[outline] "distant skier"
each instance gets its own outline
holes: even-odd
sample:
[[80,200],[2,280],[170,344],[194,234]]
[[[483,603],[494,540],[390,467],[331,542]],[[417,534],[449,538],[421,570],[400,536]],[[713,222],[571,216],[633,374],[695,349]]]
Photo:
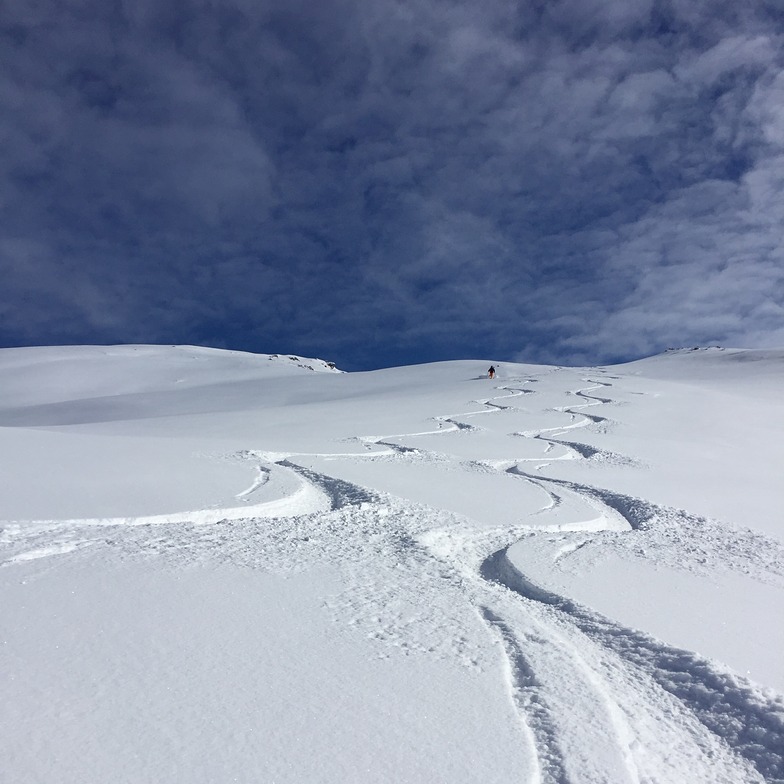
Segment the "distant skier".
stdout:
[[496,371],[494,366],[491,366],[488,371],[488,375],[490,379],[494,379]]

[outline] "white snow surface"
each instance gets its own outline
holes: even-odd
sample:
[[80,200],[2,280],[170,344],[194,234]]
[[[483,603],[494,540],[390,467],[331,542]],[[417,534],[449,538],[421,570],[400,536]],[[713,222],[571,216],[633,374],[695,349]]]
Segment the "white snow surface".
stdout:
[[572,368],[500,363],[495,380],[486,377],[487,360],[446,362],[361,373],[341,373],[319,360],[179,346],[112,346],[0,350],[0,773],[2,782],[126,784],[254,782],[525,782],[546,784],[784,782],[784,351],[682,350],[614,367]]

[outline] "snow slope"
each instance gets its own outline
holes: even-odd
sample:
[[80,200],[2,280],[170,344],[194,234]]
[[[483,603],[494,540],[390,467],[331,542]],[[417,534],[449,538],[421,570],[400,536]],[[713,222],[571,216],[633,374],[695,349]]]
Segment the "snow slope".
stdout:
[[484,377],[489,361],[462,361],[345,375],[318,360],[187,347],[122,346],[0,350],[0,670],[6,675],[0,710],[0,780],[12,782],[570,782],[784,782],[784,508],[783,351],[681,350],[606,369],[501,364],[495,380]]

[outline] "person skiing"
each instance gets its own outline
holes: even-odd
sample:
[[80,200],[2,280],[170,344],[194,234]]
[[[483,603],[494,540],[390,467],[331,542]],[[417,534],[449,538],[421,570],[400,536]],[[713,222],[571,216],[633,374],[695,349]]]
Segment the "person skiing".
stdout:
[[495,368],[494,366],[490,366],[488,373],[489,378],[492,379],[495,377]]

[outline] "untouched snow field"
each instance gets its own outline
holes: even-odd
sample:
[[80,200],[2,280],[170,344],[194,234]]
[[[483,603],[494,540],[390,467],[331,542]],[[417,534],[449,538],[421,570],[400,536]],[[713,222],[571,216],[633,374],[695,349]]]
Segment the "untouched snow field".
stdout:
[[494,381],[485,376],[488,361],[460,361],[344,375],[318,360],[187,347],[122,346],[1,350],[0,368],[0,781],[30,784],[127,784],[257,782],[707,783],[784,782],[784,351],[683,350],[615,367],[568,368],[502,363]]

